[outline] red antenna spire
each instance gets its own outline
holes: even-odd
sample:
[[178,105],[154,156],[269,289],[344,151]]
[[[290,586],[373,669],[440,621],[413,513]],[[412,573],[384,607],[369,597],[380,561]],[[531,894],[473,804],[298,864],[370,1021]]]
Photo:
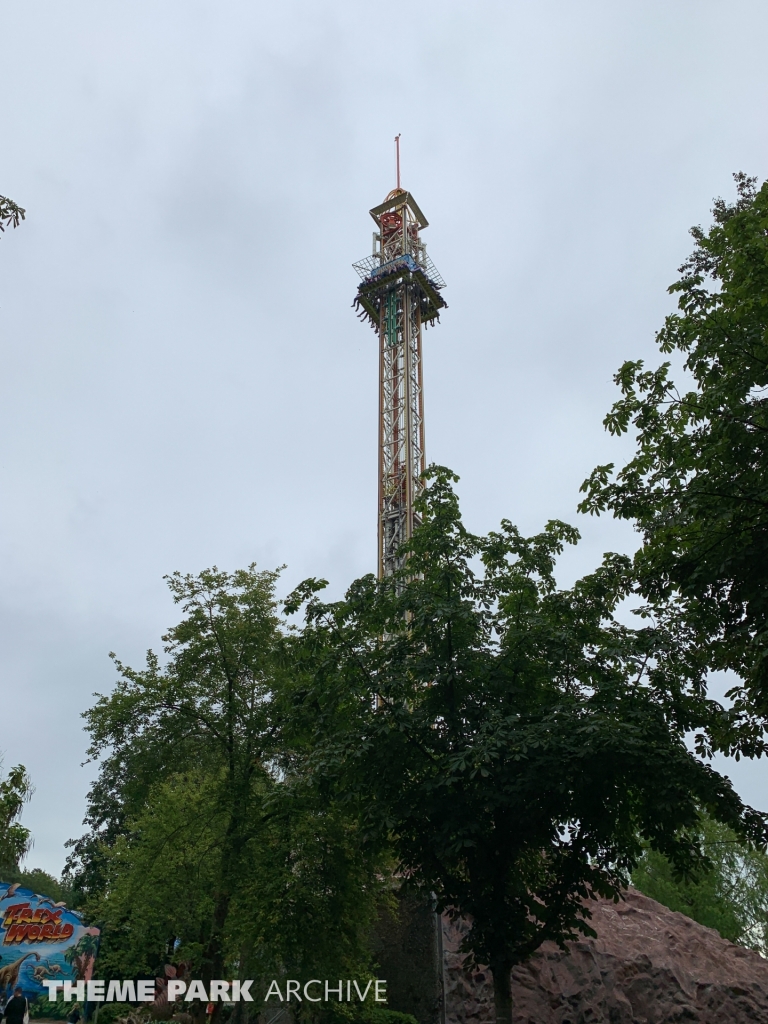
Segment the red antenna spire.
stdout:
[[396,169],[397,187],[399,190],[401,186],[400,169],[400,133],[395,137],[396,159]]

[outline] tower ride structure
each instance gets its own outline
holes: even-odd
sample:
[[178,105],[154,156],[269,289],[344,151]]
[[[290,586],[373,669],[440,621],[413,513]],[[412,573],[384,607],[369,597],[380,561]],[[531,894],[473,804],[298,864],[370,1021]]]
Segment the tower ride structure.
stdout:
[[427,253],[420,234],[429,224],[411,194],[399,186],[399,153],[398,149],[398,185],[381,204],[369,211],[378,229],[373,234],[373,253],[353,265],[361,278],[354,305],[362,319],[368,321],[379,337],[378,549],[378,578],[392,574],[405,563],[400,548],[410,538],[420,519],[413,506],[424,485],[422,478],[425,465],[422,353],[422,330],[439,319],[440,310],[447,305],[440,292],[446,286]]

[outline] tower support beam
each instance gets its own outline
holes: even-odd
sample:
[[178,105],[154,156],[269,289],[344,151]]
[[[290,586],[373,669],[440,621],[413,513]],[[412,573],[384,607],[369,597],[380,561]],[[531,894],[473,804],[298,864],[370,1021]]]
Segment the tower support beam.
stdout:
[[422,329],[439,318],[440,309],[447,306],[440,293],[445,284],[427,256],[419,231],[428,223],[414,200],[407,191],[395,188],[384,203],[370,211],[379,228],[373,255],[354,265],[361,277],[355,304],[361,317],[369,322],[379,337],[379,412],[378,577],[388,576],[403,566],[404,556],[400,549],[411,536],[420,519],[413,506],[423,487],[425,463],[422,353]]

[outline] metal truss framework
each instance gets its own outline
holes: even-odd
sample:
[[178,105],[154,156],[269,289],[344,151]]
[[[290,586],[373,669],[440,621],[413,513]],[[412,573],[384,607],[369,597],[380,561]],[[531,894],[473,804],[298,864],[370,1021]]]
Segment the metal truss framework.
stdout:
[[354,303],[362,319],[367,319],[378,333],[380,350],[379,424],[378,577],[390,575],[405,564],[400,546],[411,537],[419,519],[413,504],[423,488],[425,463],[422,358],[422,328],[439,319],[439,310],[447,306],[440,293],[445,284],[428,257],[419,233],[428,223],[410,194],[402,189],[395,189],[384,203],[370,211],[379,230],[374,235],[374,254],[354,265],[362,280]]

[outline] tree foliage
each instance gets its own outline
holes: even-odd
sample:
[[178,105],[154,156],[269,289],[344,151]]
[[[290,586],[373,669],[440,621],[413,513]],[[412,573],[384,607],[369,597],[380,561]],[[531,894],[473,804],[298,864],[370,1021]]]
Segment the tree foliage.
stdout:
[[212,568],[196,576],[171,575],[168,583],[184,617],[165,637],[166,664],[150,651],[145,669],[135,670],[116,661],[120,675],[114,691],[99,698],[85,715],[92,739],[90,755],[101,760],[100,772],[89,798],[88,833],[74,845],[68,873],[81,893],[88,914],[104,924],[102,967],[108,973],[127,976],[155,969],[171,958],[193,964],[205,981],[229,976],[258,977],[261,970],[292,971],[292,978],[323,964],[367,966],[363,936],[378,899],[374,856],[356,840],[356,826],[330,805],[303,797],[289,781],[300,759],[281,744],[278,710],[283,636],[274,604],[275,573],[250,569],[228,575]]
[[0,195],[0,232],[4,232],[7,226],[11,226],[15,228],[19,226],[20,221],[24,219],[26,211],[9,198]]
[[642,892],[673,910],[683,913],[704,925],[717,930],[724,938],[757,950],[764,956],[768,955],[768,857],[764,851],[745,845],[733,831],[705,815],[702,819],[699,830],[701,847],[712,865],[693,877],[682,877],[667,858],[647,847],[632,875],[632,884]]
[[668,361],[656,369],[646,369],[641,361],[625,362],[615,378],[623,394],[604,421],[611,434],[636,431],[636,449],[633,458],[616,473],[613,465],[598,466],[581,488],[587,493],[580,509],[593,513],[607,511],[634,522],[644,541],[634,561],[641,591],[654,606],[671,608],[676,602],[685,644],[701,653],[703,669],[733,669],[745,685],[735,691],[731,727],[715,735],[715,744],[728,753],[740,748],[751,755],[764,752],[763,722],[768,709],[768,438],[768,183],[757,189],[755,179],[737,174],[737,201],[714,203],[714,223],[708,232],[694,227],[695,248],[669,292],[678,296],[678,311],[668,316],[656,339],[662,352],[682,354],[687,389],[674,383]]
[[744,806],[728,782],[687,749],[684,736],[721,712],[691,685],[688,664],[679,658],[676,636],[660,624],[631,629],[616,620],[617,607],[634,586],[629,559],[609,554],[598,570],[564,591],[556,588],[555,557],[579,535],[567,525],[552,521],[540,535],[524,539],[508,521],[487,537],[472,536],[463,525],[449,470],[433,466],[419,508],[422,523],[408,547],[407,567],[390,579],[358,579],[341,602],[321,602],[322,581],[307,581],[287,603],[290,612],[305,604],[306,626],[294,643],[293,711],[295,728],[313,750],[306,771],[319,790],[338,793],[356,809],[366,837],[390,837],[404,878],[436,899],[437,907],[472,918],[465,951],[493,971],[498,1021],[511,1019],[509,972],[549,938],[559,943],[590,930],[590,897],[618,897],[647,842],[685,874],[706,863],[697,834],[700,805],[741,835],[761,844],[765,839],[765,819]]
[[100,698],[85,715],[92,740],[89,755],[103,758],[101,773],[91,794],[88,819],[92,831],[76,846],[71,871],[78,874],[80,887],[101,889],[105,880],[99,877],[105,852],[114,844],[132,817],[145,809],[154,781],[194,767],[207,769],[217,781],[217,797],[225,823],[221,864],[211,893],[215,906],[206,931],[202,968],[207,977],[220,977],[223,966],[223,931],[244,850],[256,824],[247,815],[254,793],[265,778],[272,745],[266,711],[277,636],[273,597],[275,573],[259,573],[252,567],[229,576],[214,569],[195,577],[176,574],[167,579],[175,601],[183,607],[184,619],[163,637],[168,663],[162,667],[157,656],[149,651],[145,670],[134,670],[116,660],[120,678],[112,694]]
[[[40,868],[19,868],[15,869],[8,869],[2,872],[2,880],[11,883],[16,883],[36,893],[47,897],[54,902],[62,902],[72,909],[77,909],[77,897],[69,887],[58,878]],[[30,848],[32,844],[30,836]]]
[[19,820],[24,804],[32,796],[33,788],[26,770],[21,764],[10,770],[4,779],[0,780],[0,876],[10,880],[19,872],[19,863],[31,846],[31,835],[29,829],[20,824]]

